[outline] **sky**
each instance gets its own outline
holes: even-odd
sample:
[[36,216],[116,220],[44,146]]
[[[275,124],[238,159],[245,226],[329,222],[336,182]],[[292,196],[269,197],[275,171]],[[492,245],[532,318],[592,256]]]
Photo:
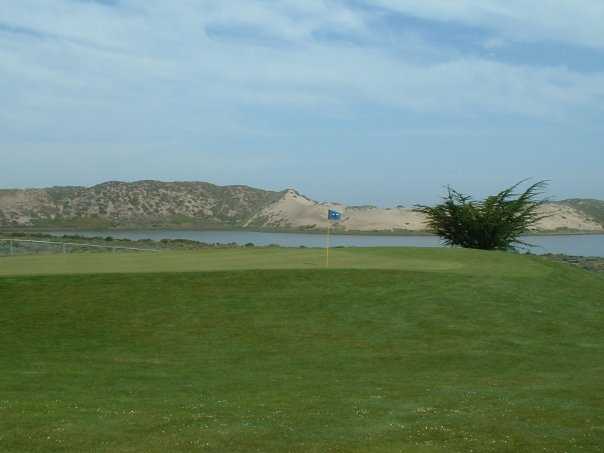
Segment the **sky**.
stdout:
[[42,187],[56,185],[91,185],[110,180],[199,180],[222,184],[242,184],[276,190],[292,187],[316,200],[384,206],[438,201],[447,184],[478,197],[493,193],[525,178],[551,180],[548,195],[555,200],[573,197],[604,198],[604,2],[598,0],[233,0],[21,0],[3,2],[0,13],[0,187]]

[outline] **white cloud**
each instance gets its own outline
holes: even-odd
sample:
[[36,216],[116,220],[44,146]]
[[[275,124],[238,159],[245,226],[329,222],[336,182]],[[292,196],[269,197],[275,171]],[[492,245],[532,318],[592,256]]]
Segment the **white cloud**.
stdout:
[[[456,116],[477,116],[490,113],[562,120],[580,110],[601,113],[604,84],[604,74],[583,74],[564,69],[521,66],[453,54],[427,60],[406,57],[441,52],[417,37],[403,41],[395,52],[386,47],[357,46],[312,38],[318,30],[340,31],[363,39],[376,32],[367,26],[369,12],[347,7],[342,2],[311,0],[273,2],[241,0],[189,0],[174,2],[155,0],[124,0],[117,8],[67,0],[22,0],[3,6],[0,22],[47,35],[46,39],[22,33],[0,33],[0,93],[9,103],[13,125],[21,121],[22,127],[8,131],[20,137],[28,127],[47,137],[60,138],[64,136],[97,139],[117,135],[124,140],[147,139],[183,134],[235,133],[249,128],[250,117],[244,111],[267,107],[289,112],[305,111],[319,118],[345,116],[361,108],[368,112],[383,107],[404,111]],[[448,2],[432,0],[417,2],[379,0],[383,5],[407,13],[438,19],[489,25],[517,40],[522,31],[519,2],[471,1]],[[237,26],[248,26],[286,45],[258,45],[236,37]],[[559,16],[567,10],[561,6],[548,15],[537,31],[565,29]],[[233,28],[234,39],[217,39],[206,33],[207,28],[218,25]],[[581,1],[596,15],[600,8],[593,2]],[[582,40],[577,31],[572,40]]]

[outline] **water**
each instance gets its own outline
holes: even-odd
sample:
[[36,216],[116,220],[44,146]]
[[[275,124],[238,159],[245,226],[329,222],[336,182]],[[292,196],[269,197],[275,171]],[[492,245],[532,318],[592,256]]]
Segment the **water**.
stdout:
[[[286,247],[324,247],[326,242],[325,234],[285,233],[277,233],[242,231],[208,231],[186,230],[134,230],[130,231],[53,231],[52,234],[60,235],[67,234],[78,234],[84,236],[109,236],[134,240],[139,239],[188,239],[208,243],[236,243],[242,245],[249,243],[261,246],[274,244]],[[604,257],[604,235],[568,235],[530,236],[522,239],[536,246],[530,249],[532,253],[540,254],[549,253],[561,253],[571,255]],[[353,246],[360,247],[393,246],[436,247],[441,246],[440,239],[433,236],[390,236],[368,235],[331,235],[331,246]]]

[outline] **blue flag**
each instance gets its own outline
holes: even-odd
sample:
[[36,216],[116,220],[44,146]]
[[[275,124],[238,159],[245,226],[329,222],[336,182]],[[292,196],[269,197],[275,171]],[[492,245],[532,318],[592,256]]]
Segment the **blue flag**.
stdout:
[[329,209],[331,210],[328,210],[328,220],[332,220],[337,221],[341,220],[342,215],[340,212],[333,210]]

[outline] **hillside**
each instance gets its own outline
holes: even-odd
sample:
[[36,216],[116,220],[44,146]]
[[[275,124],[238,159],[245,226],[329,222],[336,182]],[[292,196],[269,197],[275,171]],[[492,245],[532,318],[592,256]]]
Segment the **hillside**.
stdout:
[[582,213],[596,222],[604,225],[604,201],[600,200],[592,199],[568,199],[560,202],[560,204],[568,206]]
[[[425,217],[411,208],[398,207],[394,208],[379,208],[371,206],[351,207],[336,203],[320,203],[312,200],[289,188],[278,201],[267,206],[260,212],[248,221],[244,226],[283,227],[298,229],[326,229],[328,224],[326,213],[328,209],[334,209],[343,212],[343,218],[336,228],[342,231],[395,232],[403,232],[407,231],[426,232]],[[594,218],[591,211],[585,211],[582,204],[575,203],[557,202],[544,205],[541,212],[548,217],[540,222],[535,230],[545,232],[567,231],[594,232],[604,231],[604,219]]]
[[[425,232],[425,218],[410,208],[379,208],[372,206],[346,206],[341,204],[317,202],[292,189],[279,192],[263,190],[245,186],[219,186],[204,182],[174,182],[141,181],[132,183],[109,182],[90,187],[55,187],[44,189],[21,189],[0,190],[0,227],[79,228],[237,228],[283,230],[321,230],[327,228],[326,212],[329,208],[343,212],[343,219],[336,227],[337,231],[364,232]],[[536,229],[545,232],[567,231],[594,232],[604,231],[604,201],[575,199],[546,204],[542,209],[547,216]]]
[[203,182],[174,182],[140,181],[131,183],[109,182],[90,187],[55,187],[46,189],[0,190],[0,226],[34,226],[41,227],[54,226],[77,227],[130,227],[181,226],[204,227],[239,227],[256,213],[280,198],[280,193],[251,188],[246,186],[218,186]]

